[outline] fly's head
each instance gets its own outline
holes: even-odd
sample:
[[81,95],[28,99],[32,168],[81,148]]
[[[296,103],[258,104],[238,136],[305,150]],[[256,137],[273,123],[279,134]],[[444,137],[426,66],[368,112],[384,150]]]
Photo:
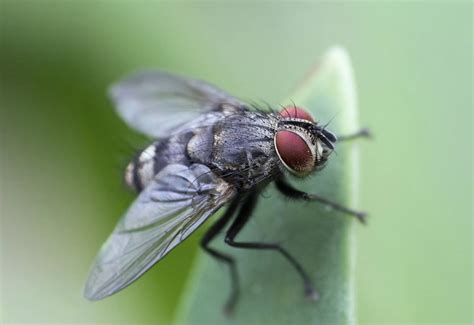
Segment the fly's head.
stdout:
[[280,117],[274,139],[274,146],[282,164],[293,174],[297,176],[303,177],[316,170],[321,169],[334,149],[334,145],[337,140],[335,135],[314,121],[313,117],[303,109],[298,107],[286,107],[280,113]]

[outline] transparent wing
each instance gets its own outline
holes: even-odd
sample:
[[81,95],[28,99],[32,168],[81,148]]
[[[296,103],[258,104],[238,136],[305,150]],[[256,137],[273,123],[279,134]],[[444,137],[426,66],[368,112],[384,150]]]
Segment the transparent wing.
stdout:
[[232,187],[212,173],[208,167],[198,164],[187,166],[176,164],[172,164],[163,169],[148,186],[144,189],[125,214],[101,249],[91,270],[85,288],[84,296],[91,300],[98,300],[110,295],[124,288],[139,277],[202,224],[207,218],[215,212],[233,196],[234,192]]
[[110,90],[110,95],[116,106],[117,112],[129,126],[152,137],[157,138],[167,136],[186,123],[196,118],[205,112],[217,111],[221,109],[220,104],[226,103],[229,107],[240,108],[244,103],[212,85],[202,81],[178,76],[162,71],[144,71],[132,75],[112,86]]

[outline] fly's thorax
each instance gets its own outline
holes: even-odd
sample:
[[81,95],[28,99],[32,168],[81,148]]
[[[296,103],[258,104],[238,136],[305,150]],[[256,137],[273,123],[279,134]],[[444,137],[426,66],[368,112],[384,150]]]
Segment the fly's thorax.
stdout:
[[303,177],[316,170],[323,168],[329,156],[334,148],[334,144],[336,137],[330,132],[321,127],[315,122],[311,115],[301,108],[295,107],[290,107],[282,110],[275,134],[274,141],[275,150],[284,168],[297,176]]
[[244,114],[235,115],[227,118],[216,124],[213,128],[213,148],[212,157],[213,161],[219,161],[226,165],[232,166],[236,168],[248,167],[258,163],[274,154],[272,142],[276,123],[272,117],[268,114],[257,112],[246,111]]
[[207,164],[208,166],[211,161],[214,141],[213,126],[209,126],[205,127],[198,128],[194,130],[194,135],[190,139],[186,146],[186,150],[187,154],[191,159],[192,161]]
[[187,151],[192,160],[205,164],[226,180],[238,187],[249,188],[263,180],[269,178],[278,166],[278,158],[274,150],[273,141],[277,119],[273,114],[245,110],[225,117],[210,127],[204,128],[189,141]]

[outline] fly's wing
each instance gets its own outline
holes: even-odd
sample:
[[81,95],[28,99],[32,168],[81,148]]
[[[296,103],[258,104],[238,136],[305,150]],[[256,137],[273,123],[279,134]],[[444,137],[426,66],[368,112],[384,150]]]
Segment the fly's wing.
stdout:
[[101,249],[91,270],[85,288],[84,296],[91,300],[98,300],[110,295],[122,289],[138,278],[201,225],[205,220],[233,197],[234,189],[227,183],[213,174],[208,167],[198,164],[187,166],[176,164],[172,164],[163,169],[147,187],[143,190],[117,225],[115,229]]
[[[204,113],[216,112],[218,114],[212,114],[206,119],[208,123],[213,123],[212,119],[226,114],[224,106],[230,111],[240,109],[244,103],[212,85],[202,81],[178,76],[162,71],[143,71],[126,78],[111,87],[110,95],[116,106],[117,112],[129,126],[152,137],[157,138],[168,136],[186,123],[191,121]],[[225,103],[229,105],[220,106]]]

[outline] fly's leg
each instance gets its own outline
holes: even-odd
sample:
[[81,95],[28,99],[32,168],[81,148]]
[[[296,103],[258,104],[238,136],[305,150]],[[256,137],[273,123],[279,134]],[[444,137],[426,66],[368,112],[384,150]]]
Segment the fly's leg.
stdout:
[[232,217],[234,213],[237,209],[240,203],[239,199],[237,197],[227,209],[223,216],[211,226],[205,234],[201,241],[201,247],[209,254],[216,259],[225,263],[229,266],[231,278],[231,291],[224,308],[225,314],[230,314],[234,306],[238,299],[239,291],[239,280],[235,262],[232,256],[223,253],[209,246],[210,242],[221,232]]
[[228,231],[225,238],[225,242],[232,247],[247,249],[268,250],[273,250],[278,252],[283,255],[299,274],[303,280],[304,290],[307,297],[313,300],[317,300],[319,296],[312,284],[310,278],[301,265],[288,251],[276,243],[250,242],[239,242],[235,241],[235,237],[239,234],[249,219],[257,203],[258,194],[254,192],[249,195],[242,205],[236,218],[233,222]]
[[372,135],[369,128],[363,128],[356,132],[348,135],[338,136],[337,139],[338,142],[343,141],[351,140],[359,138],[372,138]]
[[362,223],[365,224],[367,215],[365,212],[353,210],[337,203],[320,196],[316,194],[312,194],[301,191],[295,188],[288,183],[282,178],[275,180],[276,188],[283,194],[289,197],[294,199],[298,199],[308,201],[316,201],[321,203],[331,208],[342,212],[355,217]]

